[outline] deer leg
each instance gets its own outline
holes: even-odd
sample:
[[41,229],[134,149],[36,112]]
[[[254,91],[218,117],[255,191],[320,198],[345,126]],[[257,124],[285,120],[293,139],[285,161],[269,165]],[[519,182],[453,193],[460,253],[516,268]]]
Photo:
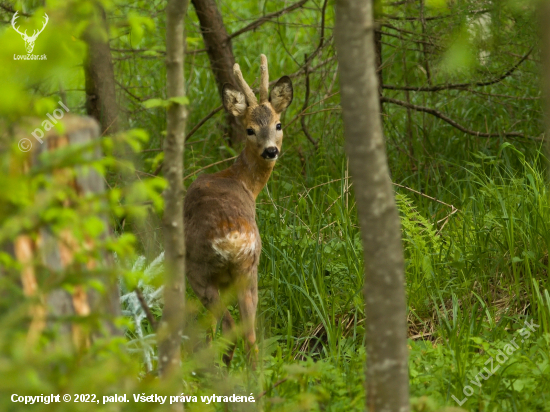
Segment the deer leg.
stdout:
[[236,339],[234,335],[235,322],[231,315],[221,300],[218,289],[213,285],[207,285],[204,287],[194,287],[193,282],[188,276],[191,285],[200,301],[215,317],[217,322],[221,322],[222,328],[222,332],[225,338],[230,341],[230,345],[227,351],[223,356],[223,360],[226,365],[229,365],[232,359],[235,348],[235,341]]
[[256,369],[256,366],[258,354],[258,349],[256,344],[255,323],[256,312],[258,300],[257,281],[254,275],[252,284],[238,292],[238,298],[242,325],[248,359],[252,369]]
[[223,356],[223,360],[226,365],[229,366],[234,354],[235,349],[236,345],[236,337],[233,332],[235,327],[235,322],[231,315],[227,309],[224,310],[222,321],[222,332],[225,338],[229,340],[230,344],[227,350]]

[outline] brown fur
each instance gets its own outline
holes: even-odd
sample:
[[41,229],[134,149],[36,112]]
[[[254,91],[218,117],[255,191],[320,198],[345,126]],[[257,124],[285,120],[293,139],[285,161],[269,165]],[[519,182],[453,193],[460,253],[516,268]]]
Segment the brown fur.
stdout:
[[[233,289],[237,295],[246,345],[254,368],[256,359],[255,315],[258,300],[257,283],[257,269],[261,252],[261,239],[255,219],[255,199],[267,182],[275,164],[275,160],[266,160],[261,155],[267,147],[276,147],[281,151],[282,131],[277,129],[281,113],[292,101],[292,86],[288,77],[284,77],[275,86],[271,94],[276,92],[278,101],[286,101],[275,108],[267,101],[260,104],[245,105],[245,96],[239,91],[228,86],[224,87],[224,105],[229,112],[240,115],[246,128],[254,130],[254,134],[247,139],[246,146],[232,166],[215,174],[199,176],[188,189],[185,199],[184,212],[186,251],[186,275],[189,283],[201,301],[222,323],[222,329],[229,339],[235,341],[232,332],[235,322],[222,303],[219,293]],[[223,360],[228,364],[233,356],[234,344]],[[282,82],[286,92],[277,85]]]

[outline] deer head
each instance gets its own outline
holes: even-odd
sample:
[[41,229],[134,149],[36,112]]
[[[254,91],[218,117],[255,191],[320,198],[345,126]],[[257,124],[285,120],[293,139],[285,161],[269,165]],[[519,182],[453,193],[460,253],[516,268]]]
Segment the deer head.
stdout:
[[45,12],[45,20],[42,27],[39,31],[35,30],[32,36],[28,36],[26,29],[24,33],[20,32],[16,26],[16,20],[18,17],[18,12],[16,12],[13,17],[11,23],[15,31],[20,34],[26,43],[26,49],[28,54],[32,53],[34,46],[35,41],[39,34],[43,31],[47,24],[49,20],[48,16]]
[[242,121],[246,128],[248,136],[247,143],[261,158],[268,162],[275,161],[278,157],[281,147],[283,134],[280,119],[281,115],[292,101],[293,95],[292,83],[288,75],[280,78],[269,93],[269,81],[267,61],[266,55],[261,54],[260,102],[244,79],[238,63],[234,65],[234,73],[241,90],[237,90],[229,84],[225,84],[223,88],[223,102],[227,111],[237,117],[241,117]]

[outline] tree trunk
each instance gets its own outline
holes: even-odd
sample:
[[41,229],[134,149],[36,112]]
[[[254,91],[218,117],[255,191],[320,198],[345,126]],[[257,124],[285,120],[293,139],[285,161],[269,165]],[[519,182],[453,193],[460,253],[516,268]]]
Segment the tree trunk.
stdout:
[[[222,17],[215,0],[192,0],[192,2],[198,17],[204,42],[220,96],[222,99],[222,88],[225,83],[229,83],[236,87],[235,77],[233,73],[233,66],[235,62],[233,54],[231,40],[224,25]],[[226,112],[227,130],[231,144],[242,142],[245,138],[244,129],[235,117]]]
[[86,59],[84,63],[86,96],[86,111],[88,115],[96,119],[101,124],[101,134],[107,133],[112,134],[118,132],[118,109],[116,98],[115,80],[112,59],[109,46],[108,29],[105,12],[103,8],[98,5],[98,12],[96,16],[92,17],[92,21],[84,33],[83,38],[88,46],[88,51]]
[[[185,251],[183,217],[183,198],[184,194],[183,177],[184,134],[187,115],[186,106],[173,102],[167,109],[167,134],[164,143],[164,175],[168,182],[168,186],[165,192],[165,208],[163,220],[163,227],[165,250],[165,271],[164,308],[161,322],[157,333],[159,344],[159,370],[161,377],[179,385],[177,375],[181,362],[180,348],[183,332],[185,300]],[[184,18],[189,0],[169,0],[166,9],[166,58],[167,80],[167,98],[185,96],[184,63],[185,38],[184,33]],[[174,409],[183,409],[181,404]],[[183,390],[179,387],[177,393]]]
[[[381,97],[383,93],[383,89],[382,52],[382,39],[381,20],[383,17],[383,8],[382,0],[373,0],[374,14],[375,28],[374,39],[376,55],[376,60],[375,65],[376,71],[378,78],[378,89]],[[382,100],[379,105],[382,107]]]
[[[64,272],[74,277],[75,273],[73,267],[76,255],[84,249],[93,250],[98,242],[90,238],[83,240],[74,235],[68,227],[53,231],[49,226],[40,226],[34,231],[19,235],[9,249],[22,266],[21,281],[24,295],[35,300],[30,309],[31,322],[27,338],[27,346],[31,348],[35,347],[46,327],[55,330],[59,333],[55,344],[67,351],[84,351],[95,337],[104,336],[104,332],[114,335],[120,335],[121,331],[111,321],[120,315],[120,306],[117,283],[108,273],[112,263],[111,254],[102,251],[99,259],[89,259],[80,275],[83,279],[90,275],[98,278],[107,293],[102,295],[94,289],[87,287],[84,281],[80,284],[72,284],[72,292],[58,287],[45,293],[39,280],[40,271],[50,271],[53,277],[57,277]],[[100,137],[99,126],[94,119],[65,114],[63,121],[65,129],[61,135],[55,128],[45,134],[43,144],[33,146],[30,155],[23,164],[15,167],[24,170],[43,166],[41,156],[46,152],[52,153],[72,145],[90,144]],[[78,168],[71,170],[62,164],[53,170],[48,178],[56,180],[74,192],[74,197],[101,196],[105,190],[103,177],[93,170],[84,172]],[[106,319],[101,331],[94,330],[92,334],[75,318],[91,316],[99,316]],[[31,119],[28,124],[22,122],[16,136],[25,140],[30,126],[39,125],[39,120]],[[84,156],[89,160],[98,159],[102,156],[98,146],[90,148]],[[68,197],[64,202],[64,207],[71,210],[75,205]],[[106,216],[99,216],[104,222],[105,228],[109,226]],[[110,229],[101,234],[102,238],[110,236]],[[98,274],[105,271],[105,275]]]
[[[541,52],[542,62],[541,75],[543,95],[545,99],[545,115],[546,119],[545,141],[547,154],[550,159],[550,0],[540,0],[539,13],[539,23],[542,42],[541,43],[542,48]],[[549,172],[549,181],[550,179],[550,170]]]
[[335,38],[338,57],[346,148],[353,180],[364,249],[365,269],[365,307],[367,318],[366,336],[367,366],[366,374],[367,410],[379,412],[409,412],[407,351],[406,340],[406,309],[404,283],[404,261],[399,218],[391,183],[385,150],[385,143],[382,131],[376,71],[376,56],[374,40],[373,0],[336,0]]

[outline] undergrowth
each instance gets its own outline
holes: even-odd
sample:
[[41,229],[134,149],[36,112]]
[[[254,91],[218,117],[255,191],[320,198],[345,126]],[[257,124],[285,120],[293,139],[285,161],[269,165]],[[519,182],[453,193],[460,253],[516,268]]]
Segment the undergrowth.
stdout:
[[[415,410],[430,411],[445,406],[458,406],[453,396],[468,410],[549,410],[550,377],[549,350],[550,305],[548,278],[548,253],[550,206],[544,175],[544,158],[539,152],[529,160],[511,144],[503,144],[495,157],[475,152],[470,162],[456,167],[445,188],[446,196],[437,198],[402,185],[396,186],[396,198],[401,217],[406,264],[409,331],[410,376],[412,403]],[[351,183],[345,177],[345,162],[342,156],[340,179],[327,175],[310,186],[285,178],[285,169],[279,169],[258,200],[257,217],[263,244],[259,273],[260,300],[258,325],[263,366],[256,376],[246,370],[241,341],[229,372],[233,380],[225,381],[223,369],[201,369],[201,361],[218,362],[223,344],[221,337],[217,337],[218,346],[188,349],[187,377],[190,391],[198,394],[233,385],[248,392],[263,393],[264,410],[364,410],[364,326],[362,250]],[[190,322],[207,315],[189,290]],[[516,344],[501,365],[497,356],[513,339]],[[534,325],[529,337],[524,339],[526,321]],[[486,371],[490,357],[494,360],[493,375]],[[204,337],[204,332],[190,326],[192,331]],[[230,309],[238,317],[235,306]]]

